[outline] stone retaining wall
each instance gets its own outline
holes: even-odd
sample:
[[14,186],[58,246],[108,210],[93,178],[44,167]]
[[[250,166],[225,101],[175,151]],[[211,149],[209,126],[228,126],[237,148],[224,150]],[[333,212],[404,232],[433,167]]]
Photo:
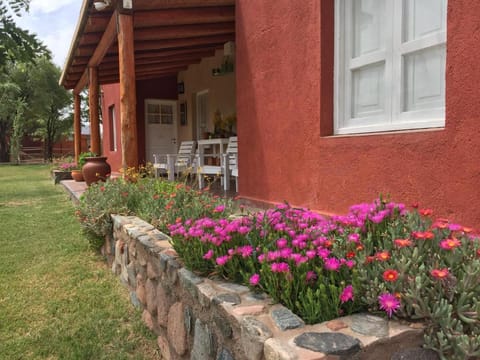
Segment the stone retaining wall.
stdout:
[[305,325],[303,321],[286,308],[271,301],[267,296],[251,292],[248,287],[213,279],[201,278],[184,268],[169,243],[169,238],[149,224],[135,217],[113,216],[114,226],[113,237],[107,237],[104,250],[114,271],[129,290],[132,303],[143,311],[143,319],[147,326],[158,335],[158,344],[165,359],[218,360],[243,359],[264,360],[388,359],[415,359],[418,354],[408,357],[399,356],[398,350],[413,347],[410,351],[423,351],[418,348],[422,340],[422,328],[416,325],[389,321],[367,314],[354,315],[315,325]]

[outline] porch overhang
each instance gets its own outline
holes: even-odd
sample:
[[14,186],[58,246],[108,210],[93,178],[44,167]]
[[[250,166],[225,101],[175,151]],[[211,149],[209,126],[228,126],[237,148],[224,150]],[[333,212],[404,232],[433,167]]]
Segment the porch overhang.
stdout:
[[120,79],[118,40],[118,16],[125,13],[133,17],[133,26],[134,50],[131,55],[135,66],[135,78],[139,80],[173,75],[185,69],[191,64],[198,63],[204,57],[213,56],[216,49],[222,49],[224,44],[235,39],[235,0],[132,0],[132,9],[126,9],[122,0],[113,0],[110,5],[102,11],[95,10],[94,0],[84,0],[77,26],[63,70],[60,80],[61,85],[77,94],[87,86],[89,80],[88,69],[94,67],[98,69],[98,84],[118,83]]

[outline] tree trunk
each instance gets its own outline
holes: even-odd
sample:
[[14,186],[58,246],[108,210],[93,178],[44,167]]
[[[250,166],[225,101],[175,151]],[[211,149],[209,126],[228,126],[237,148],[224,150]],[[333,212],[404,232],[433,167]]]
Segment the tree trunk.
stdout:
[[8,130],[7,123],[2,121],[0,121],[0,162],[8,162],[10,161],[9,156],[9,144],[7,136],[8,136]]

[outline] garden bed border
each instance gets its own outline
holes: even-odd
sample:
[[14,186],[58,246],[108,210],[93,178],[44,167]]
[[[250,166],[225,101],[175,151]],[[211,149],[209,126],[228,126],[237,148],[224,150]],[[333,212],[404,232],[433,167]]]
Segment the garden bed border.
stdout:
[[199,277],[182,266],[181,262],[170,244],[170,238],[146,222],[134,216],[112,215],[113,225],[113,234],[106,237],[102,251],[113,271],[129,290],[131,302],[141,311],[144,322],[158,337],[157,342],[165,359],[225,360],[236,359],[272,360],[389,359],[404,348],[418,348],[423,342],[423,325],[389,320],[367,314],[356,314],[313,325],[305,325],[303,321],[282,305],[273,303],[266,295],[252,292],[248,287],[226,282],[220,279]]

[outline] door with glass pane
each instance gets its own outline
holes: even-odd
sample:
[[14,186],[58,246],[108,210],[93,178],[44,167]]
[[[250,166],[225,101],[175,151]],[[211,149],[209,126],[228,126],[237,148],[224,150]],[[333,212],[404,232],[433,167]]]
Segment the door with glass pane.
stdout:
[[146,161],[154,162],[153,154],[175,154],[177,150],[177,132],[177,102],[169,100],[147,99],[145,102],[145,120],[146,124],[145,129],[146,133]]
[[197,135],[197,140],[202,139],[204,134],[207,130],[208,116],[209,111],[208,108],[208,90],[204,90],[197,93],[196,98],[196,113]]

